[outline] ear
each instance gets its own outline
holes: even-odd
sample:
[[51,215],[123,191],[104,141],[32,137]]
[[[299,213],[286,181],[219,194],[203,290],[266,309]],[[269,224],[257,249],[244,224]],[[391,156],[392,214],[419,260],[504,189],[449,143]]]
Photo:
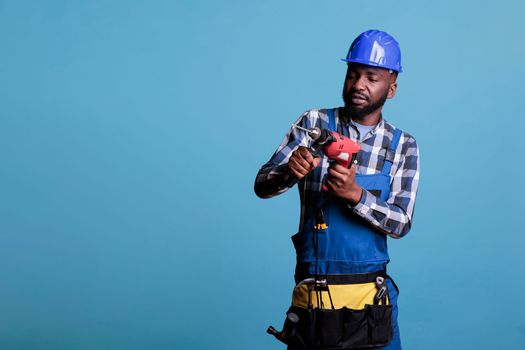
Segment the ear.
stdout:
[[393,81],[395,82],[391,82],[389,86],[387,97],[389,99],[393,98],[395,96],[397,89],[397,82]]

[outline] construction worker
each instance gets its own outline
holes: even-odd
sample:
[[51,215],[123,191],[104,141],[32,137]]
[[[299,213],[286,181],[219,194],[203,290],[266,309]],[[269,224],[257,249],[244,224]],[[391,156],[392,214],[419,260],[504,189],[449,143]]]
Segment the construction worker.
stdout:
[[[386,272],[388,262],[387,237],[400,238],[406,235],[411,228],[419,176],[419,153],[415,138],[383,119],[382,108],[386,100],[394,97],[397,90],[397,77],[402,70],[400,49],[396,40],[386,32],[369,29],[354,40],[345,59],[347,70],[343,90],[344,107],[307,110],[294,124],[307,129],[315,127],[332,130],[357,142],[361,148],[354,163],[349,169],[328,161],[327,156],[314,157],[309,148],[312,142],[303,129],[292,127],[269,161],[260,168],[255,181],[255,193],[263,199],[284,193],[298,181],[301,204],[299,231],[292,239],[297,253],[297,262],[295,274],[296,286],[284,330],[279,337],[292,349],[336,348],[344,349],[371,347],[375,349],[402,349],[398,323],[397,288]],[[323,195],[322,183],[328,187],[329,195]],[[292,324],[293,332],[287,323]]]

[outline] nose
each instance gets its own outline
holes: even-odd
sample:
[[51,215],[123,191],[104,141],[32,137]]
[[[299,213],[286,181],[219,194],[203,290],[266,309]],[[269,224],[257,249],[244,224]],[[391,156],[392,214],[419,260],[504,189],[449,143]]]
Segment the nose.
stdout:
[[354,81],[352,85],[352,90],[358,91],[362,91],[365,89],[364,78],[363,76],[358,76]]

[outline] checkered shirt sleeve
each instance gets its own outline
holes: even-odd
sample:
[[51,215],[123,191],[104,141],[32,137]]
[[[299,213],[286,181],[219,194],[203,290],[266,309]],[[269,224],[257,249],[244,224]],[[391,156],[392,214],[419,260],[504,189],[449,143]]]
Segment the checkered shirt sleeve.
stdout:
[[365,189],[360,200],[355,206],[349,206],[354,212],[369,222],[376,228],[394,238],[401,238],[409,232],[411,226],[419,180],[419,150],[415,139],[404,132],[401,141],[395,154],[394,165],[398,164],[392,176],[391,189],[389,197],[385,202]]
[[[285,185],[285,175],[287,171],[289,158],[296,149],[301,146],[309,147],[309,141],[304,132],[296,128],[291,128],[288,132],[279,146],[269,161],[263,165],[257,175],[254,188],[257,195],[262,198],[270,198],[285,192],[290,188]],[[296,120],[294,124],[306,128],[310,128],[312,124],[308,122],[310,112],[305,112]]]

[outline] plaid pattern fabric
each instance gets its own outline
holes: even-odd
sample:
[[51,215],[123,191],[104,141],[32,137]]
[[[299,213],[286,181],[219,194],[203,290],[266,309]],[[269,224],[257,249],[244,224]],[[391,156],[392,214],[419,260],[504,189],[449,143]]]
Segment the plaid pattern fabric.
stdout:
[[[386,202],[382,200],[367,190],[363,190],[361,201],[356,206],[348,206],[355,214],[362,217],[377,229],[395,238],[399,238],[405,235],[410,230],[419,179],[419,151],[415,139],[407,133],[403,132],[398,146],[394,153],[386,155],[392,138],[395,127],[383,119],[366,135],[360,135],[354,123],[350,120],[346,120],[340,110],[335,109],[335,119],[338,132],[358,142],[362,148],[357,157],[357,174],[374,174],[381,173],[386,157],[394,160],[390,171],[391,179],[391,189],[389,197]],[[292,153],[300,146],[310,147],[311,140],[304,132],[296,128],[291,128],[276,151],[268,162],[262,166],[257,175],[255,183],[255,191],[261,198],[268,198],[283,193],[289,189],[284,182],[283,176],[287,170],[287,163]],[[327,172],[329,165],[328,159],[323,156],[320,166],[310,173],[298,183],[301,202],[301,215],[299,230],[303,230],[304,225],[308,218],[314,213],[318,200],[324,176]],[[322,128],[329,128],[329,117],[326,109],[313,109],[302,114],[295,123],[305,128],[317,127]]]

